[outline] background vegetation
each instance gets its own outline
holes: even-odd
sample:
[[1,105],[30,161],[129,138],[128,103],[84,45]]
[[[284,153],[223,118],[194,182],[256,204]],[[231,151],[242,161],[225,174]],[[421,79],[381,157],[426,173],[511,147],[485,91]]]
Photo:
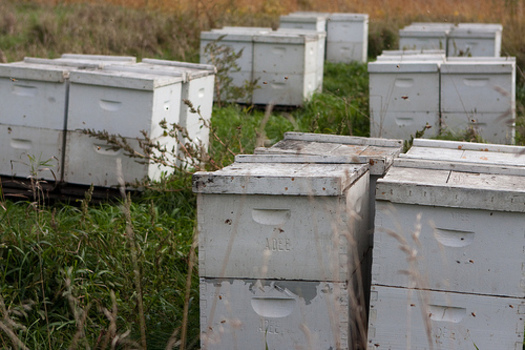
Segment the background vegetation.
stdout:
[[[194,251],[195,201],[188,172],[176,172],[157,183],[145,183],[145,192],[129,201],[125,196],[113,203],[94,203],[88,191],[83,199],[66,203],[46,203],[36,172],[27,198],[21,201],[4,195],[0,186],[0,348],[55,349],[67,348],[180,349],[198,347],[198,284]],[[414,21],[487,22],[503,23],[503,54],[518,57],[517,109],[519,126],[525,127],[525,75],[525,0],[431,0],[408,3],[400,0],[366,0],[324,2],[316,0],[255,1],[245,0],[198,0],[26,1],[4,0],[0,3],[0,61],[9,62],[28,56],[53,58],[65,53],[128,55],[198,62],[199,31],[229,25],[278,26],[278,16],[296,10],[306,10],[366,13],[370,15],[369,55],[372,59],[383,50],[397,48],[397,29]],[[265,111],[251,106],[227,105],[214,107],[212,122],[212,142],[209,152],[217,167],[231,163],[235,153],[251,153],[255,147],[273,143],[281,139],[284,132],[292,130],[368,136],[368,76],[365,64],[326,64],[325,69],[324,93],[317,95],[301,109]],[[517,141],[523,144],[525,139],[522,132]],[[46,164],[32,164],[38,168]]]

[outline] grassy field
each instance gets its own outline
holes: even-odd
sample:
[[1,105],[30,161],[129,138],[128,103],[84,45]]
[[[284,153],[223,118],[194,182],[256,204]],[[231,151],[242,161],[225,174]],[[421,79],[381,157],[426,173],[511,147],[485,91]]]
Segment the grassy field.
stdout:
[[[194,242],[195,198],[191,190],[191,173],[176,171],[157,183],[144,183],[146,189],[142,195],[128,199],[124,196],[114,203],[94,203],[88,192],[82,200],[66,203],[47,203],[35,178],[32,194],[27,200],[7,197],[0,191],[0,348],[41,349],[114,349],[190,349],[199,347],[199,295]],[[504,23],[503,53],[517,57],[519,66],[517,96],[518,126],[525,127],[525,35],[525,2],[517,0],[495,1],[428,1],[406,5],[406,1],[348,1],[322,2],[313,0],[283,1],[193,1],[179,0],[93,1],[89,4],[79,1],[23,1],[5,0],[0,3],[0,61],[11,62],[27,56],[54,58],[63,53],[105,54],[182,60],[198,62],[199,31],[226,25],[278,26],[278,15],[295,10],[344,11],[370,14],[369,56],[372,60],[381,50],[397,48],[397,29],[413,21],[488,22]],[[324,93],[317,95],[301,109],[273,111],[268,115],[262,109],[236,105],[215,106],[212,119],[212,141],[207,168],[214,169],[231,163],[235,154],[252,152],[254,147],[277,142],[286,131],[292,130],[363,136],[369,136],[368,103],[368,76],[365,64],[326,64],[325,69]],[[517,143],[525,144],[523,131]],[[37,169],[45,164],[33,164]]]

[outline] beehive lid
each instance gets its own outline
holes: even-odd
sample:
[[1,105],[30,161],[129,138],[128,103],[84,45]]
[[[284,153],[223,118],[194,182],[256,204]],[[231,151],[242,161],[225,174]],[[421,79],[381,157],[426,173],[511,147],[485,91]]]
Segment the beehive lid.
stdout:
[[339,196],[358,179],[368,171],[368,166],[363,164],[358,165],[338,164],[313,164],[279,163],[274,164],[264,163],[236,163],[215,172],[198,172],[193,175],[193,191],[197,193],[243,194],[313,196]]
[[399,30],[399,36],[422,37],[436,37],[445,38],[451,30],[451,26],[437,25],[426,25],[420,24],[422,25],[411,25]]
[[111,72],[126,72],[138,74],[152,75],[157,76],[161,76],[178,77],[185,80],[187,79],[185,71],[173,67],[167,66],[161,66],[146,64],[136,64],[131,66],[129,65],[113,65],[104,67],[104,71]]
[[501,62],[503,63],[508,62],[515,63],[516,61],[516,57],[512,57],[506,56],[502,57],[478,56],[469,57],[463,56],[459,56],[461,57],[446,57],[447,61],[452,63],[457,62]]
[[280,22],[297,23],[317,23],[317,22],[326,20],[327,16],[322,14],[312,13],[303,13],[305,14],[295,13],[297,14],[289,15],[281,15],[280,18]]
[[293,132],[288,132],[284,134],[284,139],[273,146],[269,148],[257,148],[254,153],[257,155],[282,155],[281,161],[291,161],[284,157],[285,156],[292,158],[309,157],[309,161],[313,163],[325,163],[329,162],[333,163],[354,164],[369,164],[371,175],[383,175],[392,164],[394,159],[400,154],[403,144],[401,140],[392,140],[376,138],[370,138],[335,135]]
[[0,77],[12,79],[12,81],[21,80],[27,80],[63,83],[68,78],[69,74],[68,70],[63,67],[51,65],[30,64],[22,62],[14,62],[16,63],[0,64]]
[[212,29],[212,32],[224,32],[233,33],[237,32],[244,33],[260,33],[271,32],[273,28],[269,27],[256,27],[236,26],[226,26],[220,29]]
[[296,28],[279,28],[274,32],[278,34],[291,35],[312,35],[317,36],[318,40],[323,40],[326,36],[326,32],[324,31],[320,31],[304,29]]
[[434,61],[412,60],[403,60],[403,62],[384,61],[368,62],[368,72],[377,73],[435,73],[439,72],[439,68],[440,62]]
[[384,62],[396,62],[417,61],[425,61],[436,62],[441,63],[445,61],[445,55],[437,54],[410,54],[408,55],[383,55],[377,56],[377,61]]
[[475,163],[491,165],[510,166],[516,166],[525,167],[525,147],[505,145],[462,142],[452,141],[445,141],[421,139],[415,139],[412,146],[407,153],[399,155],[403,158],[412,159],[444,161],[458,163]]
[[431,29],[444,30],[448,30],[452,29],[453,25],[453,24],[446,22],[414,22],[408,26],[404,27],[406,28],[415,27],[419,28],[420,27],[425,27]]
[[321,18],[327,19],[331,14],[327,12],[306,11],[305,11],[296,11],[288,14],[290,15],[288,16],[312,16],[323,17]]
[[212,30],[214,31],[202,32],[201,31],[200,38],[202,40],[216,41],[219,40],[218,44],[220,45],[221,42],[252,42],[254,34],[261,34],[257,32],[250,32],[232,31],[230,32],[218,30]]
[[[67,70],[78,69],[90,69],[92,70],[101,69],[105,66],[102,61],[85,60],[67,59],[50,59],[30,57],[25,57],[23,63],[26,64],[32,64],[53,66],[62,67]],[[19,63],[22,64],[22,62]]]
[[431,49],[424,49],[416,50],[418,49],[414,50],[386,50],[382,51],[381,56],[398,56],[419,55],[433,55],[446,56],[446,54],[445,50]]
[[261,43],[280,44],[304,44],[308,42],[314,42],[319,40],[318,32],[312,31],[311,34],[305,32],[301,34],[297,34],[289,32],[288,33],[284,32],[276,31],[267,34],[261,35],[254,35],[253,40],[255,42]]
[[77,60],[84,61],[101,61],[121,63],[136,63],[136,57],[130,56],[124,56],[102,55],[76,54],[66,53],[61,55],[61,59]]
[[183,62],[170,61],[153,59],[143,59],[142,62],[137,64],[136,66],[151,70],[153,72],[171,71],[175,73],[176,72],[184,77],[186,82],[188,81],[216,74],[216,70],[215,66],[211,65],[201,64],[195,64]]
[[341,21],[346,22],[351,21],[360,22],[367,21],[369,17],[368,14],[345,13],[332,13],[329,18],[328,20],[331,21]]
[[130,66],[110,66],[98,71],[72,71],[69,78],[70,82],[80,84],[93,85],[122,88],[140,90],[147,90],[152,91],[160,87],[183,82],[184,78],[181,76],[170,76],[168,73],[162,74],[156,72],[152,73],[137,69],[133,71]]
[[386,50],[381,53],[381,55],[377,56],[377,61],[395,61],[399,62],[406,61],[430,61],[443,62],[446,58],[446,54],[444,50],[426,49],[420,50]]
[[452,61],[448,60],[441,65],[441,73],[444,74],[507,74],[512,73],[515,69],[515,63],[511,60],[506,61],[499,59],[493,60],[479,60],[474,59],[470,60],[464,60],[460,61],[454,60]]
[[450,33],[451,37],[459,36],[488,37],[493,37],[497,34],[501,33],[503,29],[502,24],[494,24],[472,23],[461,23],[453,27]]
[[495,165],[444,162],[424,160],[406,159],[397,159],[384,178],[378,180],[376,191],[376,199],[398,203],[472,209],[491,210],[515,212],[525,212],[525,167],[503,167]]
[[150,64],[170,66],[178,68],[185,69],[192,72],[195,71],[205,71],[209,74],[215,74],[217,70],[215,66],[213,65],[184,62],[167,60],[155,59],[144,58],[141,63],[146,63]]

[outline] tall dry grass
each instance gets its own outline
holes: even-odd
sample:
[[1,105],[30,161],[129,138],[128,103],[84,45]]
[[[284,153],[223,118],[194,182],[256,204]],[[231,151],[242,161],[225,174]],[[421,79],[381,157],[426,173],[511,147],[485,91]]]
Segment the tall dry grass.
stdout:
[[[374,57],[383,50],[397,48],[397,33],[400,28],[414,21],[499,23],[503,24],[502,55],[516,56],[519,68],[518,79],[524,82],[525,51],[525,0],[422,0],[415,2],[399,0],[246,0],[27,0],[23,1],[5,0],[0,3],[0,61],[17,60],[29,55],[42,56],[54,56],[63,52],[121,54],[198,61],[199,31],[226,25],[278,26],[278,16],[297,10],[309,10],[325,12],[343,12],[366,13],[370,15],[369,56]],[[20,43],[3,43],[2,35],[12,35],[17,33],[27,33],[25,37],[18,34]],[[38,7],[40,12],[38,20],[24,11],[23,7]],[[136,9],[147,11],[132,11]]]

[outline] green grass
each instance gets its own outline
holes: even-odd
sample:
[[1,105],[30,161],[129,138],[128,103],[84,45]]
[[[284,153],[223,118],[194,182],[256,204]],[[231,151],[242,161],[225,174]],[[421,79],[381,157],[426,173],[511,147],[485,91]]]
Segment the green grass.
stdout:
[[[65,349],[75,342],[80,346],[102,347],[106,337],[112,341],[130,329],[131,334],[122,340],[139,341],[139,317],[136,308],[138,298],[130,245],[135,244],[137,249],[149,349],[164,348],[173,332],[182,327],[190,246],[192,242],[195,217],[195,206],[188,176],[173,176],[162,190],[147,190],[142,197],[132,203],[130,209],[134,239],[130,242],[122,204],[90,204],[86,201],[79,205],[58,204],[44,207],[25,202],[2,201],[0,212],[0,268],[2,272],[0,279],[0,293],[6,305],[7,315],[13,323],[12,329],[29,349]],[[196,272],[190,285],[189,340],[194,343],[198,336],[198,293]],[[0,332],[0,348],[10,347],[8,339]],[[116,309],[114,320],[107,316],[115,305]],[[111,330],[112,321],[116,327],[112,335]]]

